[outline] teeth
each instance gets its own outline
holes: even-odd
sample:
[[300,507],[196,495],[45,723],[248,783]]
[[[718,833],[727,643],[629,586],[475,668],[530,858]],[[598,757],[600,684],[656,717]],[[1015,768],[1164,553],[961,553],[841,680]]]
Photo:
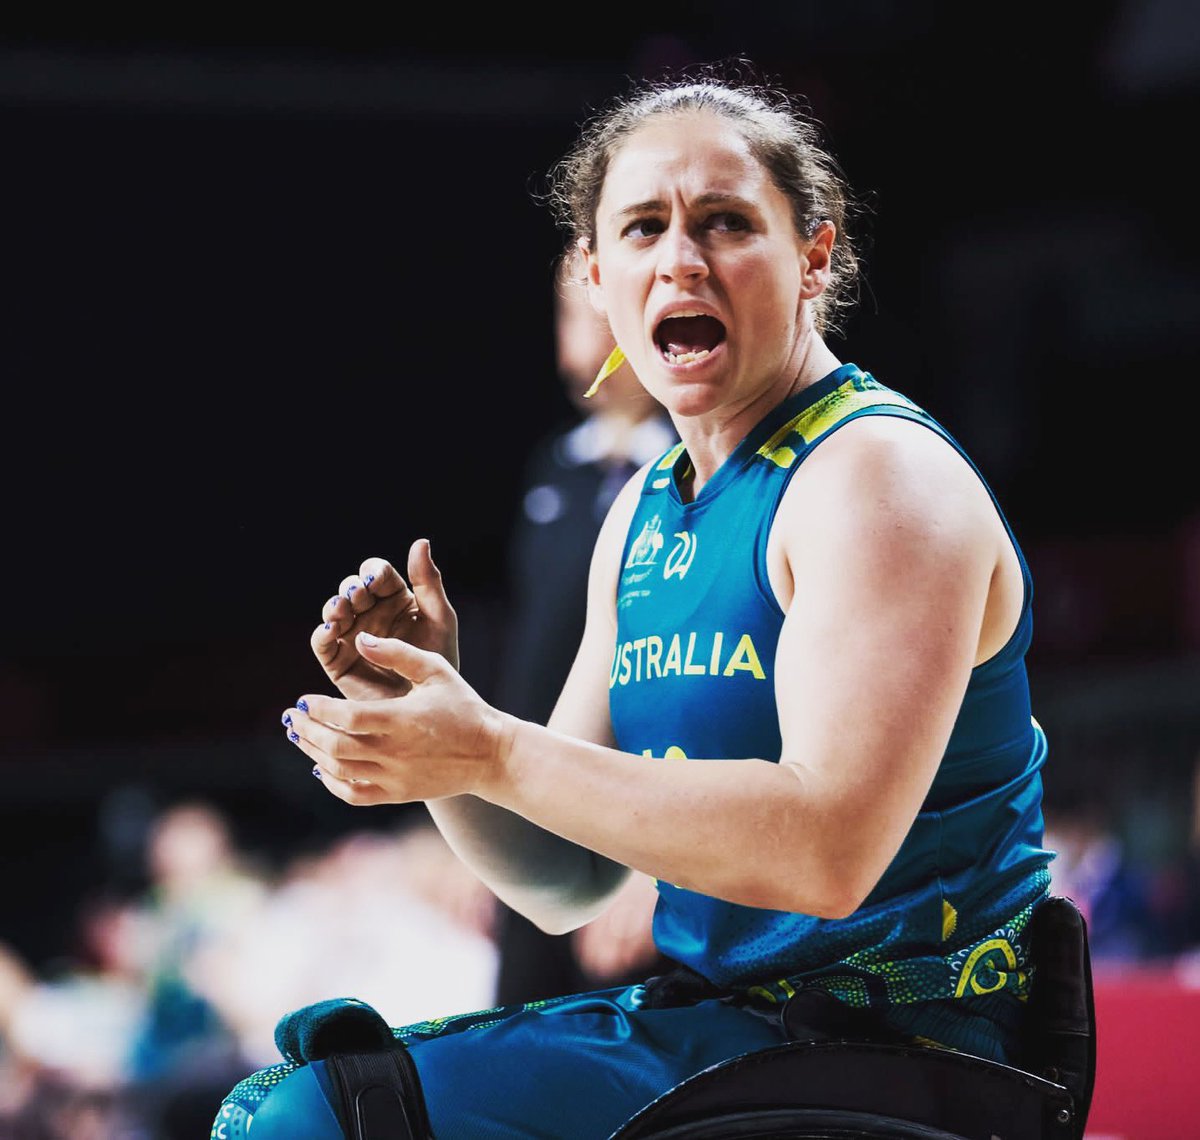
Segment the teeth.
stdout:
[[669,351],[664,351],[663,355],[671,364],[686,364],[694,362],[704,358],[711,354],[707,349],[680,354],[676,354]]
[[665,319],[676,318],[693,317],[707,315],[698,310],[681,310],[669,313]]

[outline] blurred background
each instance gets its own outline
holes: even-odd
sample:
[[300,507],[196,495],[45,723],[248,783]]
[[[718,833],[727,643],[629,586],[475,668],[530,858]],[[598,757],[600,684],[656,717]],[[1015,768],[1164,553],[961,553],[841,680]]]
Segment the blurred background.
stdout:
[[[129,1136],[189,1136],[247,1060],[270,1063],[272,1019],[297,1004],[358,989],[395,1023],[490,1004],[501,964],[495,917],[427,830],[424,808],[351,809],[323,792],[278,722],[300,693],[327,690],[307,643],[323,602],[368,554],[403,562],[411,540],[428,536],[461,619],[463,674],[487,699],[509,701],[516,531],[531,511],[529,456],[580,419],[557,364],[550,273],[561,240],[536,192],[590,109],[643,75],[736,56],[808,99],[866,212],[860,223],[867,287],[835,351],[921,403],[963,441],[998,493],[1035,574],[1035,640],[1029,661],[1035,712],[1048,733],[1047,826],[1060,852],[1056,887],[1086,905],[1098,969],[1125,989],[1163,985],[1170,1010],[1200,986],[1200,489],[1193,436],[1200,357],[1200,223],[1183,165],[1200,111],[1200,16],[1183,0],[1011,5],[967,20],[934,3],[792,0],[786,3],[614,5],[544,19],[519,13],[375,22],[362,13],[305,17],[4,17],[0,29],[0,114],[5,212],[0,367],[5,380],[5,615],[0,656],[0,829],[5,905],[0,913],[0,1054],[6,1066],[0,1113],[14,1136],[104,1136],[130,1087],[140,1093],[122,1125]],[[315,961],[346,962],[352,951],[327,945],[330,907],[347,928],[361,921],[360,970],[299,975]],[[1134,1091],[1105,1105],[1103,1078],[1096,1105],[1115,1136]],[[396,896],[357,900],[370,866]],[[1127,1016],[1146,1016],[1146,989]]]

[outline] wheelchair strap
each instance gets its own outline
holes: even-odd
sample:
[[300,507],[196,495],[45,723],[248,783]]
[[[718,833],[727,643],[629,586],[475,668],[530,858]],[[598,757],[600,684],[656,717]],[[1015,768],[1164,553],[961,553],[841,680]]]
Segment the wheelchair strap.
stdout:
[[430,1135],[427,1115],[415,1066],[406,1048],[329,1055],[325,1063],[339,1093],[340,1105],[339,1116],[346,1140],[428,1140]]

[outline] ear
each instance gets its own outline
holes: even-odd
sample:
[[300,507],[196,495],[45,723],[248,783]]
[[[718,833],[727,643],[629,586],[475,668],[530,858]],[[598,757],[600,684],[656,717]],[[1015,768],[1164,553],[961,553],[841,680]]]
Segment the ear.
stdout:
[[600,276],[600,270],[598,260],[592,250],[590,240],[586,238],[579,238],[577,244],[580,256],[585,270],[587,295],[592,308],[601,315],[606,317],[607,313]]
[[830,279],[833,247],[837,229],[831,221],[822,221],[817,226],[803,253],[804,260],[801,277],[801,296],[805,299],[811,299],[820,295],[826,288]]

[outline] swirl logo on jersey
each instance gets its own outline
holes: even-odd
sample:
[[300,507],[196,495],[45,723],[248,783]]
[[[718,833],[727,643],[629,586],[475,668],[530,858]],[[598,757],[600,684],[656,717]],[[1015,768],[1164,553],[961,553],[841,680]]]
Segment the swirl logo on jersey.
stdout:
[[694,560],[698,545],[698,536],[688,531],[676,532],[674,537],[678,540],[666,558],[663,569],[664,580],[669,580],[673,575],[677,575],[681,580],[686,575]]
[[977,996],[1008,988],[1023,993],[1027,982],[1023,949],[1014,930],[1004,929],[992,937],[960,952],[951,964],[951,968],[958,977],[954,997],[964,997],[969,991]]

